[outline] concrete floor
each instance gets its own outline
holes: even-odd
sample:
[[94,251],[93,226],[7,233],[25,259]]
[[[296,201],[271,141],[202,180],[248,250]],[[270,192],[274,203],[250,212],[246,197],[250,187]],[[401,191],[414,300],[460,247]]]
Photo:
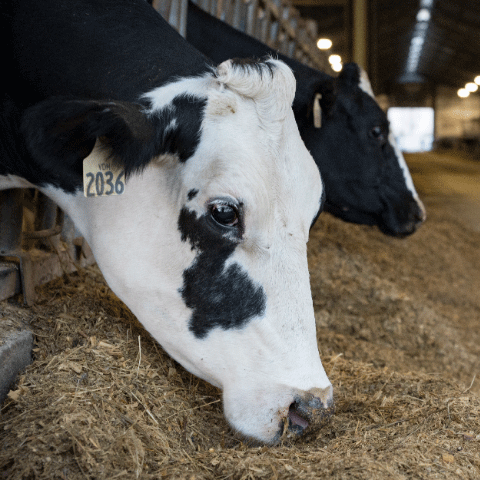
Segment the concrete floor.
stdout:
[[408,164],[417,189],[420,195],[424,200],[437,201],[449,206],[459,220],[476,231],[480,231],[480,160],[476,161],[462,154],[454,154],[450,152],[426,152],[415,154],[406,154],[405,157]]

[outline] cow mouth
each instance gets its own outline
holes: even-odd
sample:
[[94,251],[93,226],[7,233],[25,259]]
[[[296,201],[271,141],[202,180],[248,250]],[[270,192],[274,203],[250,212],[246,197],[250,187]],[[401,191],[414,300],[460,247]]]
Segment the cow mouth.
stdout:
[[290,406],[287,416],[284,419],[283,434],[291,438],[292,436],[297,438],[303,435],[308,431],[315,431],[331,418],[335,410],[333,402],[326,406],[320,403],[316,406],[311,405],[307,409],[303,401],[294,401]]
[[300,416],[296,410],[296,401],[290,405],[288,414],[289,430],[293,431],[301,435],[305,429],[309,426],[309,422],[301,416]]

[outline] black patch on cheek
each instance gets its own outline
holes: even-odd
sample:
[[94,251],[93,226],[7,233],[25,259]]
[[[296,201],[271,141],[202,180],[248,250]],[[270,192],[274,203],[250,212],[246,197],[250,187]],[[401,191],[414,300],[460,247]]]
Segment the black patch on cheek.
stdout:
[[184,207],[181,211],[178,223],[182,241],[189,241],[193,250],[197,250],[197,255],[191,266],[183,272],[183,287],[179,289],[186,306],[192,310],[189,327],[193,334],[198,338],[205,338],[213,328],[219,327],[224,329],[241,328],[248,323],[251,319],[264,313],[266,306],[266,296],[261,286],[256,286],[239,264],[233,263],[226,268],[225,263],[233,253],[238,243],[227,238],[209,220],[207,215],[197,218],[196,213]]

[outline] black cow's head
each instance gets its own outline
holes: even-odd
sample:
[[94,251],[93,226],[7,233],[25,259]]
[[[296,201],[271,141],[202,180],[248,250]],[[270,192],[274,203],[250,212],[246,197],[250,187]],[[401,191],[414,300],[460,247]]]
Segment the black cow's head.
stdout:
[[[306,114],[307,121],[299,129],[307,147],[311,152],[322,174],[326,189],[326,210],[346,221],[370,225],[377,225],[384,233],[395,236],[405,236],[413,233],[425,218],[425,210],[416,192],[407,166],[389,128],[389,123],[385,114],[376,102],[366,73],[359,68],[357,64],[345,64],[341,73],[333,83],[327,85],[324,81],[315,88],[315,94],[310,103],[311,107]],[[315,100],[320,98],[321,116],[321,126],[315,115]]]

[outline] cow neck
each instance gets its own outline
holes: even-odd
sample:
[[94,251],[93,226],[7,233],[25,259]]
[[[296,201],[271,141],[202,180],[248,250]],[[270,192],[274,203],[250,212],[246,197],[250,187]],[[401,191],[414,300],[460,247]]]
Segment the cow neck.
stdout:
[[[95,99],[112,99],[136,102],[141,95],[176,78],[199,75],[209,70],[208,62],[204,56],[193,48],[152,8],[146,8],[142,1],[132,1],[126,9],[124,2],[109,0],[99,2],[66,2],[68,8],[59,0],[49,2],[30,2],[29,8],[23,9],[20,1],[12,29],[14,43],[18,60],[19,82],[29,86],[22,91],[30,93],[30,105],[50,96],[65,96]],[[107,8],[109,15],[101,14]],[[23,35],[25,31],[29,32],[28,36]]]

